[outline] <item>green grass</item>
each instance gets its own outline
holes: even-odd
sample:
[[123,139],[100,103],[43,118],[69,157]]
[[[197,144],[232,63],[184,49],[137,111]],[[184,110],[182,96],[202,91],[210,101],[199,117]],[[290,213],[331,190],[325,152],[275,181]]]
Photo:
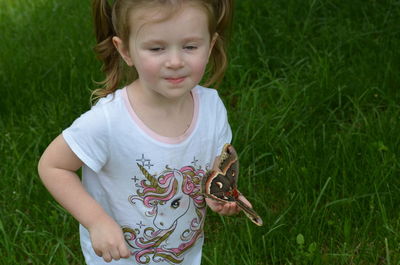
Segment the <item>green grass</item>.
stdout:
[[[252,202],[264,220],[264,227],[256,227],[242,215],[235,217],[221,217],[213,213],[208,214],[203,260],[207,264],[400,264],[400,151],[400,48],[400,2],[393,0],[326,0],[281,0],[237,0],[233,38],[230,48],[230,66],[220,92],[227,106],[234,135],[234,144],[240,155],[241,173],[239,188]],[[76,118],[89,107],[90,90],[95,87],[93,80],[100,80],[102,75],[92,49],[94,42],[88,1],[23,0],[0,0],[0,159],[0,234],[1,264],[83,264],[76,221],[55,202],[41,184],[36,171],[37,161],[47,144]]]

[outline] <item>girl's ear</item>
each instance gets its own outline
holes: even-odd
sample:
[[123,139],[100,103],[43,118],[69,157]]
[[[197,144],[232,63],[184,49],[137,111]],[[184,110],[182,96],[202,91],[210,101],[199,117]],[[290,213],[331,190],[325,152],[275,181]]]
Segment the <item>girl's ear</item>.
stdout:
[[130,56],[129,49],[127,49],[120,38],[116,36],[115,35],[112,39],[112,41],[115,47],[121,56],[128,66],[132,67],[134,65],[132,57]]
[[219,36],[219,35],[216,31],[212,37],[210,45],[208,57],[210,56],[213,48]]

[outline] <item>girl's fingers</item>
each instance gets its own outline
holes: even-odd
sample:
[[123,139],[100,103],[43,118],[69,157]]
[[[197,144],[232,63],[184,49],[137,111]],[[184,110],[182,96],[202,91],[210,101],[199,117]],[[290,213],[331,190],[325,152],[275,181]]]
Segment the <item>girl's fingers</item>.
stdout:
[[130,252],[126,245],[124,244],[126,243],[124,243],[120,245],[119,249],[120,257],[123,258],[129,258],[130,256]]
[[227,215],[227,216],[236,214],[240,211],[239,210],[235,202],[229,202],[224,204],[220,212],[221,215]]
[[102,255],[104,261],[107,262],[111,262],[112,260],[112,258],[109,252],[107,252],[103,253],[103,257]]
[[110,254],[113,260],[119,260],[121,257],[119,249],[115,248],[110,250]]
[[102,251],[101,251],[98,249],[97,248],[93,248],[95,253],[96,253],[97,256],[102,257],[103,256]]
[[225,216],[234,215],[240,212],[240,209],[235,202],[225,202],[227,203],[220,202],[207,198],[206,199],[207,205],[209,206],[212,211],[216,212],[221,215],[227,215]]
[[223,204],[214,200],[207,198],[205,199],[207,204],[210,208],[213,211],[219,213],[221,210],[223,206]]
[[129,258],[130,256],[130,252],[128,248],[124,242],[123,242],[116,248],[114,248],[102,251],[103,250],[96,249],[95,252],[99,257],[102,257],[105,262],[110,262],[113,260],[119,260],[122,258]]

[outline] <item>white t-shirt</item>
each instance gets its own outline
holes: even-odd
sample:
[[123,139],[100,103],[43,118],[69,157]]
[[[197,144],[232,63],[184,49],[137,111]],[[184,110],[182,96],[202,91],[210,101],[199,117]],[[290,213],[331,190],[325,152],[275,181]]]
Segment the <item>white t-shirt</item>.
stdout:
[[225,108],[216,90],[197,86],[192,91],[194,102],[194,115],[189,129],[180,137],[164,137],[149,129],[135,114],[128,100],[126,88],[121,89],[103,98],[87,112],[80,116],[70,127],[63,131],[63,137],[72,150],[83,162],[82,181],[86,189],[115,221],[121,225],[127,243],[132,254],[130,258],[106,263],[94,253],[87,230],[81,224],[80,229],[81,245],[87,264],[182,264],[195,265],[201,263],[201,252],[204,239],[203,230],[206,208],[204,199],[200,192],[201,179],[212,166],[214,160],[219,154],[224,144],[231,141],[232,135]]

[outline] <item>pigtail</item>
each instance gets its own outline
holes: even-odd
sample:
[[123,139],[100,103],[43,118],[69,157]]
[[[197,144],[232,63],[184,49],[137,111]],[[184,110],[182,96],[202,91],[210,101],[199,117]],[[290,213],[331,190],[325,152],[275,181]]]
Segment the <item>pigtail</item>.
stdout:
[[216,27],[217,32],[219,31],[224,32],[224,35],[229,36],[231,28],[230,27],[232,23],[233,13],[233,0],[217,0],[216,8],[217,28]]
[[112,9],[107,0],[93,0],[92,5],[92,9],[94,21],[94,26],[97,43],[94,50],[97,54],[97,58],[103,62],[102,69],[106,76],[105,81],[99,82],[103,87],[93,91],[92,95],[92,99],[98,99],[112,93],[117,89],[122,77],[123,72],[122,69],[122,60],[112,41],[112,37],[116,35],[112,21]]
[[214,13],[216,25],[215,28],[215,32],[219,34],[215,44],[210,57],[209,70],[212,74],[208,81],[204,85],[209,86],[212,84],[219,85],[223,78],[228,64],[227,53],[226,55],[227,47],[230,38],[231,28],[233,13],[233,0],[214,0]]

